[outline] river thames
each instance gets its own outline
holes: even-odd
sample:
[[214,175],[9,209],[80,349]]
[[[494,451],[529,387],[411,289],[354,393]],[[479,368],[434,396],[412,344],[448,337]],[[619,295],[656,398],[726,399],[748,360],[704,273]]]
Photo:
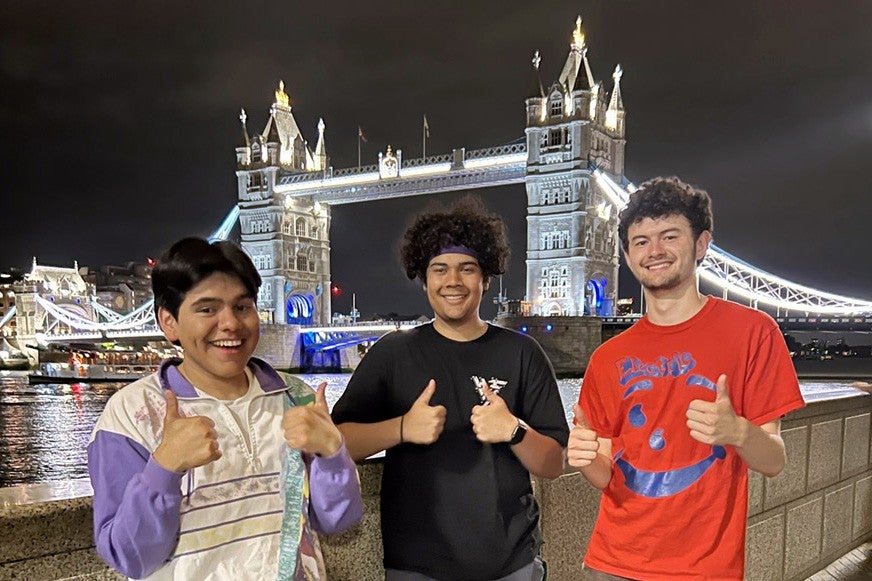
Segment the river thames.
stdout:
[[[29,384],[22,373],[0,374],[0,487],[32,483],[87,478],[86,449],[92,429],[108,398],[125,384],[118,383]],[[800,384],[806,400],[854,396],[858,393],[847,381],[815,380],[802,380]],[[312,386],[328,381],[327,400],[331,408],[344,390],[350,375],[346,374],[300,375]],[[581,384],[580,378],[558,380],[558,385],[568,422],[571,421],[573,405],[577,400]]]

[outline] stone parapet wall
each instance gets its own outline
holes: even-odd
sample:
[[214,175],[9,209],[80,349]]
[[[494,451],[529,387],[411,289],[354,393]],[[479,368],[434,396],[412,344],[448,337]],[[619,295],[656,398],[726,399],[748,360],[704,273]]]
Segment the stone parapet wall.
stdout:
[[556,317],[502,315],[495,320],[498,325],[523,332],[537,340],[550,360],[557,375],[564,376],[581,376],[586,368],[590,355],[602,342],[602,323],[598,317]]
[[750,484],[747,548],[748,578],[787,581],[802,580],[872,537],[872,464],[870,460],[870,419],[872,415],[872,396],[862,395],[856,397],[812,403],[805,408],[789,415],[782,423],[782,435],[788,451],[788,464],[780,475],[770,480],[752,472]]
[[[749,506],[746,580],[800,581],[872,537],[872,396],[860,395],[856,397],[812,403],[784,419],[782,429],[789,462],[782,474],[770,480],[753,473],[749,483]],[[101,563],[92,548],[91,499],[87,497],[37,503],[4,504],[0,489],[0,579],[118,579]],[[541,507],[541,525],[544,539],[543,556],[548,564],[550,581],[574,581],[580,578],[582,559],[597,515],[600,493],[573,471],[551,481],[534,479],[534,490]],[[363,522],[343,534],[321,539],[330,581],[373,581],[383,579],[382,554],[378,508],[382,467],[380,459],[359,463],[365,510]]]
[[300,364],[300,325],[272,324],[261,324],[261,335],[254,355],[265,360],[274,367],[281,369],[298,368]]

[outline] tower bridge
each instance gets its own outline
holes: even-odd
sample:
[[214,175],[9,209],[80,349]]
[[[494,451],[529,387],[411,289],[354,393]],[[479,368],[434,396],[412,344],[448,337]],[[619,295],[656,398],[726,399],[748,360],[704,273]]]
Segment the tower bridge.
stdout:
[[525,102],[526,122],[523,136],[505,145],[405,161],[401,149],[380,152],[377,164],[359,168],[335,169],[329,164],[323,120],[319,121],[317,144],[312,151],[294,119],[289,96],[280,82],[263,131],[250,136],[245,111],[240,115],[242,140],[237,152],[238,205],[243,247],[250,254],[264,281],[258,303],[268,321],[279,323],[326,324],[331,317],[329,252],[330,206],[449,191],[525,183],[527,195],[527,255],[526,294],[536,314],[577,316],[610,314],[616,297],[618,269],[617,214],[608,201],[609,193],[591,178],[594,166],[620,184],[624,179],[625,113],[620,84],[622,69],[616,67],[609,86],[594,78],[588,59],[588,48],[579,18],[571,35],[568,54],[559,77],[546,88],[539,74],[540,59],[537,52],[530,73],[533,87]]
[[[525,100],[526,124],[523,137],[499,146],[405,160],[400,149],[380,153],[376,164],[335,170],[328,161],[324,120],[319,121],[317,145],[311,149],[294,119],[290,99],[280,81],[264,131],[250,135],[244,109],[241,115],[241,143],[236,149],[237,202],[210,239],[226,239],[238,219],[244,246],[263,279],[257,302],[264,322],[321,327],[331,321],[330,208],[335,205],[452,191],[524,183],[527,197],[526,296],[535,315],[611,315],[616,297],[618,266],[617,214],[635,187],[624,174],[626,112],[621,93],[622,67],[615,67],[609,90],[603,80],[595,80],[588,58],[588,49],[579,17],[572,32],[568,56],[558,78],[546,88],[538,71],[541,60],[536,52],[530,73],[533,88]],[[872,313],[872,301],[841,296],[802,285],[762,270],[712,245],[698,272],[726,298],[773,310],[784,328],[811,324],[846,325],[867,329]],[[7,312],[6,317],[16,316],[20,334],[50,342],[128,336],[162,336],[155,324],[151,302],[128,314],[115,313],[84,296],[80,289],[36,290],[32,273],[17,297],[18,311]],[[307,334],[312,352],[330,352],[351,341],[368,340],[370,330],[348,331],[345,336],[320,329]],[[53,273],[52,278],[75,281],[75,272]]]

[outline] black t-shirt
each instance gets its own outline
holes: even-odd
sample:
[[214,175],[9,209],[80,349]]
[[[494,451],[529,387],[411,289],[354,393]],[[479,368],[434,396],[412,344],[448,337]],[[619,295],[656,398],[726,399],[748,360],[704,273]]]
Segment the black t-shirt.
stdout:
[[386,451],[381,494],[381,521],[386,568],[415,571],[437,579],[482,581],[500,578],[530,563],[539,551],[538,508],[533,498],[529,474],[506,443],[488,445],[477,441],[470,422],[472,407],[481,402],[472,376],[484,379],[500,394],[513,414],[565,447],[569,432],[552,367],[538,344],[531,337],[490,324],[484,336],[466,343],[443,338],[429,323],[408,331],[393,332],[380,339],[362,360],[332,413],[336,424],[347,422],[372,423],[404,415],[432,378],[437,384],[430,404],[447,407],[446,424],[438,440],[432,445],[401,444]]

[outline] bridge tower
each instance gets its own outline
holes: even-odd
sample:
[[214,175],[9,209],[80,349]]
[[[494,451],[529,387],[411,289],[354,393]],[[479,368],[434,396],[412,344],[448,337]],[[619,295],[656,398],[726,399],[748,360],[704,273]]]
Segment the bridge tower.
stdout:
[[237,167],[239,219],[242,235],[242,246],[251,257],[263,280],[258,299],[258,306],[263,321],[269,323],[306,324],[329,324],[331,312],[330,287],[330,249],[329,244],[330,210],[328,205],[317,203],[310,195],[285,199],[274,191],[278,176],[303,172],[322,171],[328,167],[323,120],[318,123],[319,137],[314,154],[303,137],[292,113],[289,97],[280,81],[265,129],[251,138],[247,130],[245,110],[241,111],[242,143],[237,149]]
[[624,177],[625,115],[620,88],[621,68],[615,67],[613,92],[609,98],[601,81],[595,81],[587,57],[587,47],[579,16],[573,33],[568,57],[558,80],[545,91],[539,75],[539,52],[533,58],[535,84],[532,96],[526,100],[526,135],[528,155],[525,180],[527,192],[527,277],[526,296],[531,305],[532,314],[570,316],[611,314],[617,291],[619,242],[617,238],[617,213],[593,179],[594,166],[608,173],[619,184]]

